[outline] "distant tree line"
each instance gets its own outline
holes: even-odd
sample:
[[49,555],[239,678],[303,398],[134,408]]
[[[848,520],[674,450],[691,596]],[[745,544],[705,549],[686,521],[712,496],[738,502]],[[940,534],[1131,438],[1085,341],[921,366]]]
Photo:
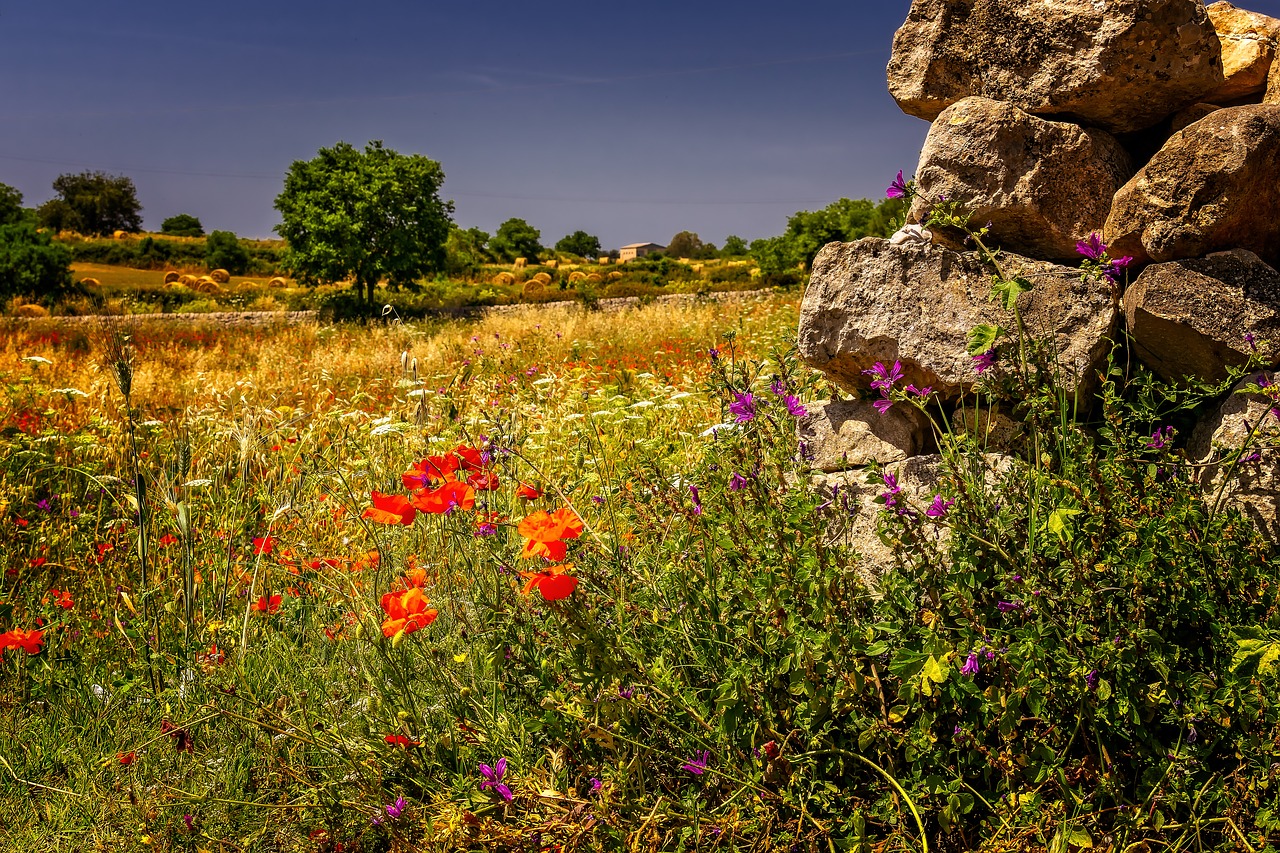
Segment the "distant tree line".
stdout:
[[890,236],[905,218],[906,207],[902,199],[887,199],[878,203],[864,199],[854,200],[843,198],[818,211],[800,211],[788,218],[786,230],[780,236],[755,240],[750,244],[749,253],[764,274],[779,273],[810,269],[814,258],[822,247],[831,242],[848,242],[871,236]]

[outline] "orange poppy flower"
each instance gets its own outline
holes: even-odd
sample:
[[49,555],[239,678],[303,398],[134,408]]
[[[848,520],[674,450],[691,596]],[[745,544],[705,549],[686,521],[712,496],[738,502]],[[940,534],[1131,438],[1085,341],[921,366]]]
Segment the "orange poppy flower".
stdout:
[[267,555],[271,554],[277,540],[273,537],[268,536],[266,537],[258,537],[253,539],[253,553],[258,556]]
[[544,600],[551,601],[561,600],[569,596],[577,587],[579,578],[565,573],[573,568],[573,564],[564,564],[549,566],[538,572],[526,572],[521,575],[527,580],[523,591],[527,596],[536,588]]
[[264,595],[251,605],[251,610],[257,612],[266,612],[271,615],[279,612],[282,602],[282,596],[278,594],[268,597]]
[[435,490],[422,489],[414,494],[413,505],[421,511],[432,514],[443,514],[455,509],[471,510],[475,504],[475,489],[465,483],[450,480]]
[[401,632],[409,634],[432,623],[438,615],[438,611],[428,607],[429,602],[419,587],[412,587],[404,591],[388,592],[381,597],[380,605],[388,617],[381,626],[384,636],[391,637]]
[[136,759],[136,751],[130,751],[128,752],[121,752],[117,754],[118,763],[123,766],[131,765]]
[[562,507],[551,514],[553,518],[562,528],[561,538],[578,538],[584,530],[583,523],[577,514],[569,507]]
[[[72,609],[74,605],[70,591],[60,591],[56,589],[51,589],[49,594],[52,598],[53,604],[64,609]],[[46,597],[45,602],[47,603],[51,600]]]
[[412,525],[417,512],[406,496],[397,494],[384,494],[374,491],[370,494],[373,506],[364,511],[362,518],[371,520],[379,524],[396,525]]
[[561,527],[552,515],[544,511],[537,511],[523,518],[517,527],[517,532],[524,538],[533,542],[548,543],[562,539],[562,532]]
[[180,540],[172,534],[166,533],[157,540],[157,544],[161,547],[167,548],[179,542]]
[[516,497],[527,500],[534,500],[542,497],[542,492],[536,488],[524,482],[520,482],[516,492]]
[[427,573],[425,569],[417,568],[406,570],[403,579],[403,583],[406,588],[423,588],[427,579]]
[[14,629],[0,635],[0,653],[9,648],[20,648],[30,656],[40,652],[43,641],[44,632],[37,629],[30,630]]
[[529,558],[542,557],[553,562],[563,560],[568,552],[564,541],[556,539],[549,542],[541,542],[534,540],[527,540],[520,554],[521,558]]

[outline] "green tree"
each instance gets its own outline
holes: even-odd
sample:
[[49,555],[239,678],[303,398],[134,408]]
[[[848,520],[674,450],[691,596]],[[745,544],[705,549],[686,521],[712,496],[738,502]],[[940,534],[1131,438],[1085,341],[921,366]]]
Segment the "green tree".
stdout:
[[250,255],[233,232],[214,230],[206,240],[206,264],[211,269],[224,269],[235,275],[242,275],[247,271],[250,260]]
[[890,236],[906,209],[901,199],[887,199],[877,204],[867,199],[853,200],[842,198],[818,211],[801,211],[788,218],[786,231],[779,237],[753,241],[749,251],[764,273],[783,272],[800,268],[809,269],[818,251],[828,243],[838,241],[849,242],[869,236]]
[[20,218],[0,226],[0,297],[26,296],[48,299],[71,286],[71,253],[65,246],[53,243],[49,234],[39,232],[34,223]]
[[204,230],[201,222],[197,217],[187,214],[179,214],[163,220],[161,227],[161,233],[168,235],[187,237],[197,237],[204,236]]
[[384,278],[394,285],[411,284],[414,279],[443,269],[446,257],[445,247],[452,223],[453,203],[438,197],[445,176],[438,162],[420,155],[402,155],[373,140],[362,151],[344,142],[320,150],[312,160],[293,162],[286,176],[283,190],[274,202],[283,222],[275,230],[289,243],[285,264],[307,282],[353,280],[362,297],[372,303],[376,285]]
[[718,254],[716,247],[712,244],[703,242],[695,232],[681,231],[671,238],[664,252],[669,257],[678,258],[705,259],[714,257]]
[[509,262],[518,257],[524,257],[534,262],[544,250],[540,243],[540,231],[534,228],[521,218],[511,218],[502,223],[490,243],[489,248],[499,258]]
[[132,180],[125,176],[115,176],[100,172],[85,172],[77,174],[66,173],[58,176],[51,185],[58,196],[38,208],[37,215],[40,225],[55,231],[69,230],[91,235],[110,235],[116,231],[137,232],[141,230],[141,206]]
[[748,245],[742,238],[736,235],[729,235],[726,239],[723,246],[720,251],[720,257],[725,258],[741,257],[748,254]]
[[445,272],[452,277],[462,277],[475,275],[483,264],[492,259],[487,247],[491,236],[481,229],[474,227],[467,229],[452,227],[445,246],[446,254]]
[[600,242],[598,238],[581,230],[578,230],[566,236],[555,244],[555,251],[587,258],[595,258],[599,256],[601,249]]
[[24,211],[22,206],[23,196],[17,189],[4,184],[0,184],[0,225],[10,224],[19,221],[24,218]]

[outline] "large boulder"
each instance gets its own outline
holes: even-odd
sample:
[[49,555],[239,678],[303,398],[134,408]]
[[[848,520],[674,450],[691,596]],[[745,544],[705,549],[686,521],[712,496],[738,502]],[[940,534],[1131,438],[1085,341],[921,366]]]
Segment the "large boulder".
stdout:
[[[1133,175],[1128,154],[1109,132],[1038,118],[1009,103],[970,96],[946,108],[929,129],[915,178],[920,191],[910,212],[911,221],[922,221],[929,215],[930,199],[946,198],[963,200],[973,223],[989,223],[993,241],[1004,249],[1033,257],[1055,259],[1077,259],[1076,243],[1104,225],[1115,193]],[[962,235],[939,232],[934,236],[959,249]]]
[[1222,52],[1222,64],[1225,80],[1222,86],[1207,95],[1204,100],[1214,102],[1227,102],[1266,91],[1268,76],[1280,45],[1280,19],[1238,8],[1231,3],[1223,1],[1207,5],[1207,12],[1220,40]]
[[1280,153],[1280,104],[1240,106],[1217,110],[1172,135],[1158,153],[1117,192],[1103,234],[1113,254],[1128,254],[1140,262],[1160,262],[1202,256],[1214,251],[1238,247],[1248,249],[1273,266],[1280,265]]
[[1280,59],[1273,62],[1269,76],[1266,92],[1263,99],[1263,103],[1268,104],[1280,104]]
[[920,453],[925,443],[927,419],[912,406],[896,405],[882,415],[870,402],[860,400],[846,401],[837,400],[808,405],[808,414],[797,421],[798,439],[807,447],[812,467],[816,470],[831,472],[868,464],[897,462]]
[[1205,258],[1157,264],[1147,267],[1125,293],[1123,302],[1127,328],[1139,357],[1161,377],[1172,380],[1187,376],[1216,381],[1227,378],[1229,366],[1243,366],[1257,347],[1264,347],[1263,358],[1273,365],[1280,357],[1280,273],[1244,249],[1211,254]]
[[[1211,507],[1234,506],[1252,519],[1266,538],[1274,545],[1280,544],[1280,395],[1248,393],[1246,387],[1271,381],[1266,373],[1258,373],[1244,378],[1238,383],[1229,397],[1195,427],[1187,447],[1187,457],[1200,465],[1195,471]],[[1243,448],[1247,450],[1243,455],[1236,453]]]
[[[937,245],[894,246],[880,238],[866,238],[854,243],[829,243],[817,255],[801,309],[797,347],[803,360],[828,375],[838,385],[857,392],[869,388],[869,377],[862,374],[878,362],[888,366],[900,360],[906,383],[929,387],[947,397],[957,396],[976,382],[973,359],[967,354],[968,334],[974,326],[986,323],[1013,327],[1012,315],[990,299],[991,271],[975,253],[959,253]],[[1028,334],[1054,339],[1066,382],[1078,392],[1086,391],[1106,354],[1119,317],[1118,295],[1107,281],[1082,280],[1079,270],[1013,255],[1002,256],[1005,275],[1029,278],[1035,288],[1019,297],[1019,306]]]
[[1032,4],[1021,0],[913,0],[906,22],[896,33],[887,72],[889,90],[904,112],[932,121],[950,104],[973,94],[1010,102],[1031,113],[1073,118],[1118,133],[1149,127],[1223,85],[1220,41],[1200,0],[1059,0]]

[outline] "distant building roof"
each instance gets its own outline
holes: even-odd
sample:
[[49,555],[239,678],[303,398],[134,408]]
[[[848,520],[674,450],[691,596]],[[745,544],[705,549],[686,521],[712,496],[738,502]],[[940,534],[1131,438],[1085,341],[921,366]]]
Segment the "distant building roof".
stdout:
[[649,242],[644,243],[638,243],[628,244],[621,247],[622,249],[651,247],[665,248],[659,244]]

